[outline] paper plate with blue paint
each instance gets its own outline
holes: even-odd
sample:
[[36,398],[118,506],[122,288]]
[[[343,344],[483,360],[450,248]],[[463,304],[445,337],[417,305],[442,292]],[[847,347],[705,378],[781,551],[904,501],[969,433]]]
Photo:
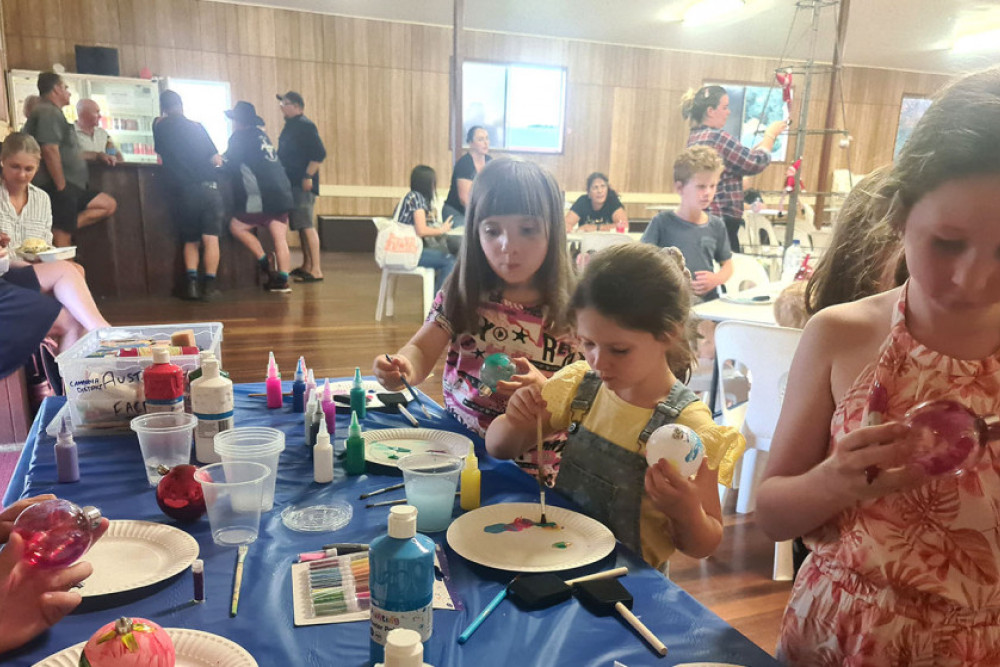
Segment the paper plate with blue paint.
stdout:
[[454,551],[468,560],[488,567],[515,572],[552,572],[570,569],[594,563],[611,553],[615,547],[615,538],[611,531],[601,523],[587,516],[561,507],[546,506],[546,524],[540,524],[540,503],[504,503],[486,506],[462,515],[453,521],[447,532],[447,541]]
[[377,430],[364,432],[366,461],[385,466],[398,467],[399,460],[411,454],[442,453],[453,455],[464,459],[473,443],[468,437],[454,432],[422,428],[400,428]]

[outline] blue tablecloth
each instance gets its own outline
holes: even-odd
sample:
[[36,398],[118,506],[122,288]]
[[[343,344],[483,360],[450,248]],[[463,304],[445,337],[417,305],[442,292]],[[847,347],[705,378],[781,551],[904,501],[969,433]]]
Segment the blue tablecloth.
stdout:
[[[188,571],[153,587],[112,597],[87,599],[79,610],[18,653],[0,657],[3,664],[28,665],[90,636],[100,625],[122,614],[150,618],[164,626],[194,628],[228,637],[245,647],[263,667],[338,665],[357,667],[368,664],[368,623],[294,627],[289,569],[297,554],[331,542],[368,542],[386,530],[387,507],[366,509],[358,494],[393,483],[393,478],[374,474],[346,478],[338,464],[336,481],[327,485],[313,484],[311,459],[303,438],[302,415],[291,413],[288,398],[282,410],[266,410],[264,399],[248,397],[248,393],[263,391],[263,385],[239,385],[236,393],[237,425],[269,425],[283,430],[288,438],[279,466],[274,509],[262,517],[260,537],[249,549],[238,617],[228,618],[235,550],[214,545],[206,519],[183,528],[198,540],[205,564],[207,603],[191,604],[192,582]],[[437,667],[465,665],[611,665],[615,659],[630,667],[708,661],[757,666],[777,664],[771,657],[621,545],[600,563],[566,574],[577,575],[623,565],[631,571],[622,581],[635,597],[634,612],[667,644],[670,653],[661,659],[623,622],[614,617],[596,618],[573,599],[549,610],[522,612],[505,600],[466,645],[456,644],[457,636],[512,575],[465,561],[450,549],[446,551],[454,583],[465,606],[465,611],[437,611],[424,661]],[[156,505],[154,491],[146,483],[136,438],[132,433],[77,437],[82,481],[74,484],[57,484],[52,440],[43,430],[65,399],[47,399],[32,429],[5,503],[20,497],[50,492],[83,505],[97,505],[109,519],[135,519],[170,523]],[[486,457],[481,439],[474,438],[481,459],[483,504],[537,500],[537,484],[514,465]],[[355,516],[348,526],[334,533],[296,533],[281,525],[280,511],[288,505],[327,503],[334,499],[351,501]],[[433,418],[427,420],[415,403],[410,409],[423,426],[465,433],[464,428],[426,398]],[[398,415],[370,411],[364,429],[410,426]],[[338,413],[337,444],[342,448],[347,429],[347,413]],[[565,505],[555,493],[549,493],[551,503]],[[401,497],[401,491],[377,499]]]

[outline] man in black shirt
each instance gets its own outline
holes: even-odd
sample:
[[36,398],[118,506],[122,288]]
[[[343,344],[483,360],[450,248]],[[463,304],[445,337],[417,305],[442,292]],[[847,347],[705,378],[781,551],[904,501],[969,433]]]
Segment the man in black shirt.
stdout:
[[285,122],[279,138],[278,156],[291,182],[294,207],[290,215],[290,228],[299,233],[303,256],[303,265],[291,271],[297,282],[315,282],[323,279],[320,261],[320,243],[318,233],[314,226],[313,205],[319,191],[318,170],[326,155],[326,151],[315,124],[304,115],[304,102],[302,96],[293,90],[277,97]]
[[[156,121],[153,128],[155,149],[160,156],[175,220],[182,237],[187,278],[182,297],[193,300],[199,299],[212,300],[219,296],[216,279],[219,262],[219,242],[224,216],[224,204],[218,184],[217,167],[222,166],[222,159],[209,135],[202,125],[185,117],[181,98],[175,91],[167,90],[161,94],[160,103],[163,116]],[[204,248],[204,281],[200,295],[198,285],[199,243]]]

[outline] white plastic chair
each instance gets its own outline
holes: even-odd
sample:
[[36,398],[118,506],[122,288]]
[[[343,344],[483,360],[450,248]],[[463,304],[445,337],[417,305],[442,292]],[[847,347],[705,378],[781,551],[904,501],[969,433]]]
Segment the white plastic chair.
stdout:
[[[782,239],[778,238],[768,217],[762,214],[751,211],[745,211],[744,217],[747,233],[751,240],[749,245],[753,245],[776,246],[781,245]],[[762,242],[760,231],[766,232],[766,242]]]
[[628,234],[613,232],[586,232],[580,234],[580,253],[593,253],[616,245],[635,242],[637,240]]
[[[747,445],[740,468],[736,512],[751,513],[755,506],[755,491],[762,475],[782,404],[789,370],[802,330],[740,322],[728,321],[719,324],[714,333],[720,376],[727,361],[746,368],[750,383],[749,400],[741,405],[729,406],[722,402],[722,424],[739,430],[746,439]],[[776,543],[773,579],[786,580],[792,579],[791,541]]]
[[749,288],[770,284],[770,279],[767,271],[755,257],[738,253],[732,253],[733,275],[724,284],[726,293],[732,295]]
[[[380,322],[384,316],[391,318],[394,314],[394,296],[397,285],[397,281],[400,276],[419,276],[422,280],[423,308],[422,312],[424,316],[430,310],[435,296],[434,291],[434,268],[416,267],[412,269],[394,268],[387,267],[382,269],[379,293],[375,316],[376,322]],[[394,223],[392,218],[372,218],[378,232],[386,225]]]

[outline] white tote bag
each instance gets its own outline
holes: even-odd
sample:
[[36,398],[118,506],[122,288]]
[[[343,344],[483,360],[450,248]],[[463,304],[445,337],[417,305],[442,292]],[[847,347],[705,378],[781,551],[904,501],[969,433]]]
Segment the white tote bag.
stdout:
[[423,248],[423,240],[416,234],[415,226],[399,223],[398,218],[402,205],[401,199],[395,210],[392,220],[383,222],[379,229],[376,241],[375,252],[375,258],[378,265],[382,268],[412,269],[417,267]]

